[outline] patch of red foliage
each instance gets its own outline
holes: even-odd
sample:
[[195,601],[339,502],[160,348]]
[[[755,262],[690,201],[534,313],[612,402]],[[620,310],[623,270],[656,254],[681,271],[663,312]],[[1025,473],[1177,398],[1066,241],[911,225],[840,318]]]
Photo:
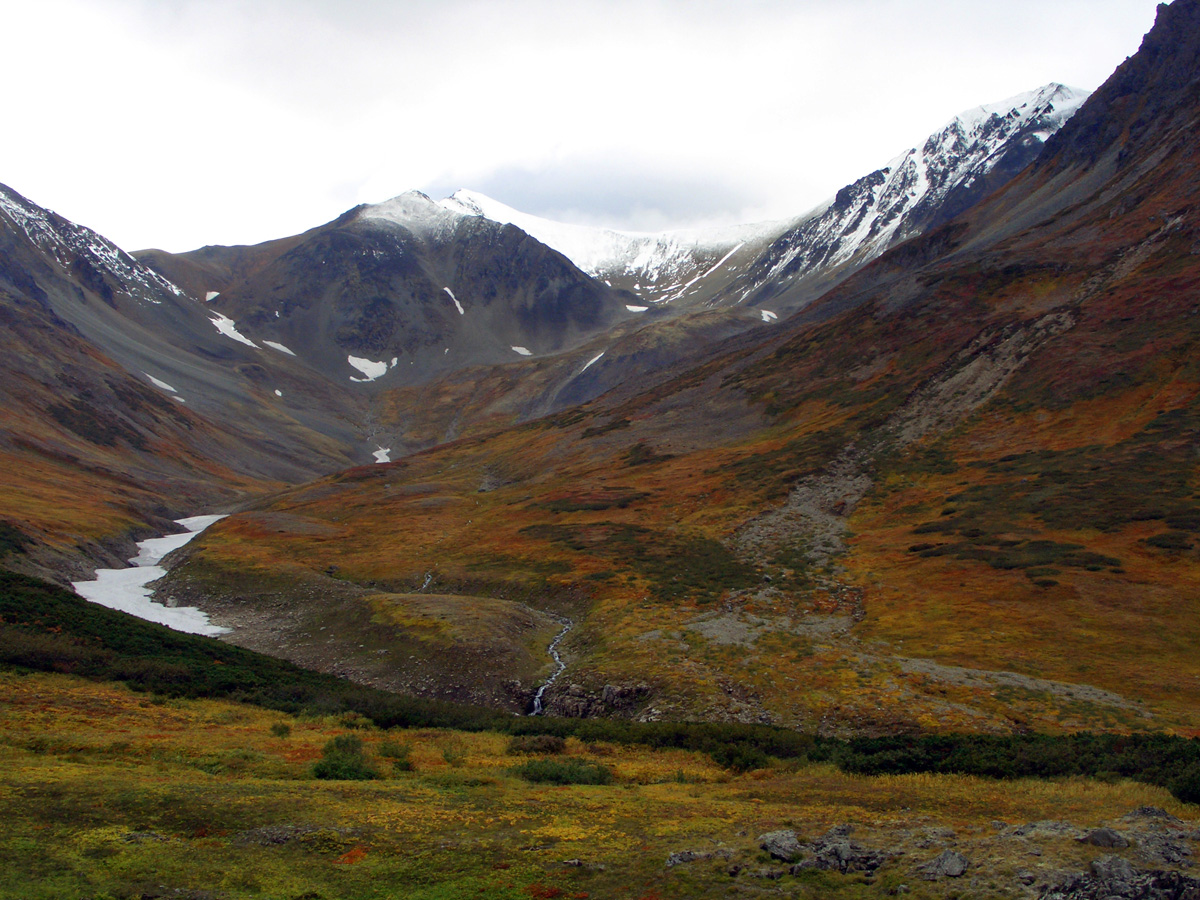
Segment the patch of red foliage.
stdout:
[[366,849],[361,846],[356,846],[335,860],[335,864],[347,865],[351,865],[359,862],[366,857],[367,853]]

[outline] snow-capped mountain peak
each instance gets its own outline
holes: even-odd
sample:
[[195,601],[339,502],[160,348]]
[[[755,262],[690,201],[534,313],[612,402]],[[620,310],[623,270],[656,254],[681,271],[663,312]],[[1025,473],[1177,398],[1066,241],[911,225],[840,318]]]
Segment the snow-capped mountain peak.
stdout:
[[869,261],[897,244],[954,217],[1034,160],[1048,137],[1059,129],[1084,102],[1089,93],[1054,82],[1038,89],[960,113],[921,145],[903,152],[882,168],[848,185],[776,240],[753,268],[732,287],[732,302],[759,302],[786,292],[805,278]]
[[401,225],[420,237],[430,237],[442,234],[454,228],[466,213],[446,206],[433,200],[423,192],[409,191],[383,202],[365,206],[359,213],[359,219]]
[[697,284],[702,276],[728,262],[734,252],[749,245],[759,250],[785,229],[787,222],[773,222],[705,229],[688,229],[658,233],[628,231],[563,223],[522,212],[478,192],[462,189],[440,203],[445,209],[465,215],[481,216],[497,222],[513,225],[564,255],[583,271],[610,284],[631,290],[648,302],[659,303],[678,300]]

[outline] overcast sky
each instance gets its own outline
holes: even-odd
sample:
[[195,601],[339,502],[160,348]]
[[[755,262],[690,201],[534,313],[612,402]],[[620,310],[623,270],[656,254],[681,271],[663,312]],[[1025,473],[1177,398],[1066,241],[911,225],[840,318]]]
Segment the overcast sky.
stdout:
[[704,0],[178,0],[0,0],[6,42],[0,58],[0,182],[133,250],[152,246],[180,252],[203,245],[259,242],[313,228],[360,202],[377,202],[414,188],[439,198],[467,186],[524,211],[563,220],[645,230],[787,217],[801,213],[938,129],[957,112],[1057,81],[1093,90],[1131,53],[1153,22],[1156,0]]

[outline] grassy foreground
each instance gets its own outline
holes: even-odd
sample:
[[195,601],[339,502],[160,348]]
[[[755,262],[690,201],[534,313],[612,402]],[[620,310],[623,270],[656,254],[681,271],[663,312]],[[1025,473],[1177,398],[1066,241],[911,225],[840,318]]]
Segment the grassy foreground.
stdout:
[[[912,897],[1021,895],[1014,873],[1025,868],[1044,880],[1106,852],[1060,835],[1042,843],[1032,858],[1028,840],[998,838],[997,820],[1011,824],[1056,819],[1091,828],[1142,806],[1154,804],[1196,824],[1196,810],[1153,786],[1082,779],[1004,782],[950,775],[854,776],[826,764],[779,764],[735,776],[698,752],[568,741],[545,759],[604,766],[614,774],[610,785],[531,784],[513,770],[537,756],[512,751],[508,735],[435,729],[376,729],[351,716],[295,717],[253,706],[202,699],[155,699],[123,687],[56,674],[0,674],[0,896],[8,898],[212,897],[229,898],[691,897],[762,892],[769,887],[797,897],[882,897],[905,883]],[[811,839],[842,823],[854,825],[854,840],[899,855],[872,875],[812,871],[792,876],[758,849],[757,835],[786,826]],[[332,738],[351,733],[382,777],[364,781],[316,781],[311,770]],[[972,858],[972,871],[954,881],[922,881],[915,868],[936,856],[948,840]],[[690,850],[717,855],[669,866],[669,854]]]

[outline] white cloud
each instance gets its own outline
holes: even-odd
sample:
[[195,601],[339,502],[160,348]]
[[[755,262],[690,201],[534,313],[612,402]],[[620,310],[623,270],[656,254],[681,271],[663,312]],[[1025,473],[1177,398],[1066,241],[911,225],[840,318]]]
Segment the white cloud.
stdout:
[[[411,188],[475,187],[515,206],[541,191],[542,213],[556,209],[584,220],[639,227],[796,214],[925,136],[958,111],[1057,80],[1094,88],[1135,48],[1153,20],[1155,0],[1061,0],[1050,13],[1042,2],[939,0],[763,0],[732,4],[675,0],[560,3],[546,0],[413,2],[304,0],[41,0],[6,13],[9,38],[0,67],[7,137],[0,151],[0,181],[133,249],[155,245],[178,251],[209,243],[254,242],[293,233],[332,218],[356,202],[378,201]],[[537,185],[557,185],[563,196],[549,198]]]

